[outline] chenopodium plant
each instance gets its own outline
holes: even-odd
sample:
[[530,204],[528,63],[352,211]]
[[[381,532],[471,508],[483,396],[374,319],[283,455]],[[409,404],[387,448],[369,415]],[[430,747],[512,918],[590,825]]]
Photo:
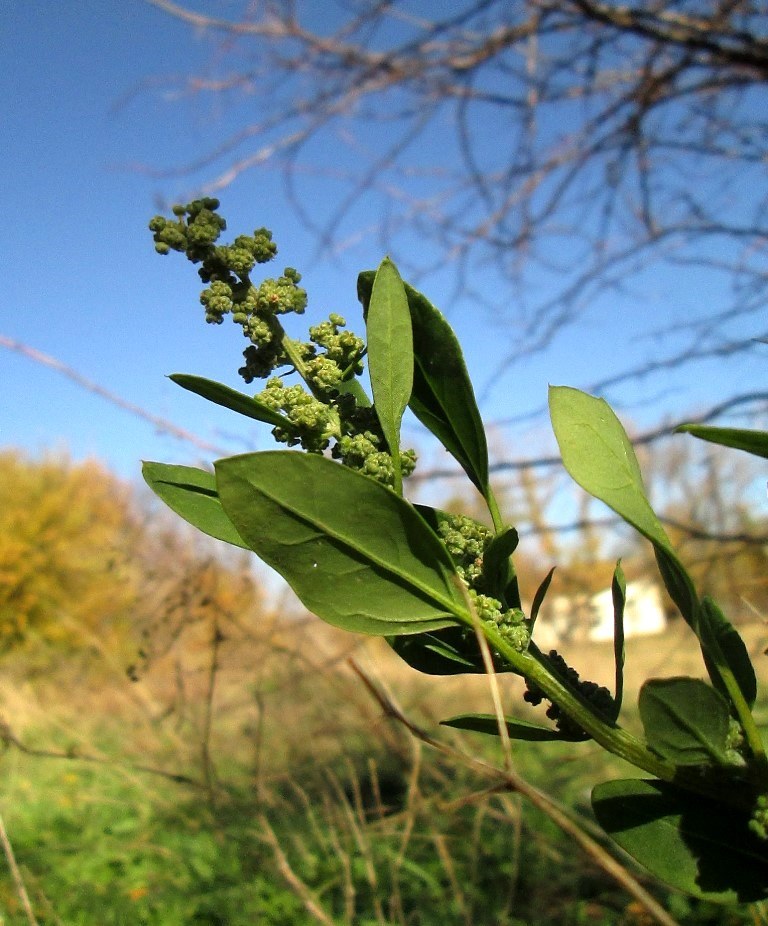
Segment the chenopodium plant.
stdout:
[[[177,373],[171,377],[178,385],[235,412],[269,425],[277,442],[296,448],[243,454],[215,461],[214,471],[146,462],[143,473],[152,490],[172,509],[206,534],[252,551],[282,575],[306,607],[328,623],[352,631],[384,636],[404,661],[426,674],[513,672],[525,678],[529,703],[548,702],[548,725],[504,717],[508,737],[531,741],[593,741],[645,774],[596,785],[591,796],[596,819],[615,842],[661,879],[694,895],[722,902],[750,902],[768,897],[768,759],[752,712],[757,692],[755,673],[742,639],[713,600],[700,597],[645,494],[637,458],[622,426],[606,402],[568,387],[550,389],[551,420],[566,469],[582,488],[608,505],[652,544],[664,585],[699,644],[710,683],[687,677],[647,680],[638,698],[645,738],[635,736],[619,723],[623,686],[625,581],[618,563],[613,577],[615,691],[581,679],[556,652],[542,653],[533,639],[536,619],[552,574],[542,581],[527,615],[523,609],[513,559],[519,536],[503,519],[490,483],[486,436],[460,346],[444,316],[421,294],[403,282],[391,260],[358,276],[358,294],[365,322],[365,339],[352,334],[337,313],[310,329],[308,342],[289,337],[282,320],[304,312],[307,299],[296,270],[256,283],[253,269],[277,254],[271,233],[262,228],[227,245],[216,243],[226,227],[215,199],[202,199],[173,209],[174,218],[155,217],[150,225],[158,252],[179,251],[199,266],[206,321],[219,324],[228,314],[249,341],[240,373],[246,381],[267,380],[255,397],[204,378]],[[401,447],[401,421],[407,407],[455,459],[486,502],[493,529],[469,518],[407,501],[403,484],[417,462],[413,451]],[[767,455],[767,434],[699,429],[699,435]],[[444,721],[453,727],[499,734],[503,731],[494,715],[465,715]],[[361,379],[366,364],[370,396]]]

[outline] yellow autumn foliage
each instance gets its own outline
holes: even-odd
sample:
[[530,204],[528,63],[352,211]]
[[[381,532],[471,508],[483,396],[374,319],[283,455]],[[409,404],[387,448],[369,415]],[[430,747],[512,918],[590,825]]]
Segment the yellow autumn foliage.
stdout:
[[219,612],[247,608],[259,599],[253,582],[243,578],[242,564],[232,571],[199,544],[181,524],[169,526],[164,513],[149,517],[135,488],[117,478],[95,460],[76,463],[54,456],[34,460],[14,450],[0,451],[0,651],[34,638],[54,644],[81,644],[90,640],[101,646],[146,636],[147,628],[163,622],[157,608],[168,609],[170,599],[179,598],[179,620],[195,620],[195,613],[210,607]]

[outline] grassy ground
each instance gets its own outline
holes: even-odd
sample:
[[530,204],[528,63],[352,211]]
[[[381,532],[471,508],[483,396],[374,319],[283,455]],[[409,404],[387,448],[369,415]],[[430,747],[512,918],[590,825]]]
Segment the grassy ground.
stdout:
[[[414,740],[401,725],[387,718],[346,663],[349,656],[388,685],[407,715],[435,733],[435,720],[466,709],[489,709],[483,679],[428,679],[407,670],[382,645],[366,645],[310,624],[263,621],[260,630],[200,625],[173,638],[128,680],[123,662],[92,646],[65,658],[53,651],[31,650],[3,662],[0,695],[6,749],[0,757],[0,810],[39,924],[163,924],[226,924],[390,926],[648,924],[648,914],[545,817],[513,793],[488,793],[489,780],[460,762],[448,760]],[[516,747],[515,762],[524,776],[571,807],[586,812],[589,784],[618,770],[594,746],[523,745]],[[630,642],[627,666],[628,703],[644,677],[700,672],[683,628],[675,626],[665,636]],[[760,909],[725,910],[691,902],[643,881],[680,924],[768,923]],[[611,683],[611,647],[591,645],[568,655],[584,676]],[[29,924],[16,885],[4,865],[0,882],[0,925]],[[442,730],[437,734],[456,747],[498,760],[494,740]],[[743,631],[759,668],[768,637],[762,624]]]

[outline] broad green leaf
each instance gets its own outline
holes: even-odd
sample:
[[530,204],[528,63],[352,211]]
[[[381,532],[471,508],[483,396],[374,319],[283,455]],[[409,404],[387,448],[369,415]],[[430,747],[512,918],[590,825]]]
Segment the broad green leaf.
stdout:
[[611,590],[614,615],[614,651],[615,673],[615,692],[614,696],[615,708],[611,719],[615,721],[618,717],[620,712],[623,698],[625,651],[624,614],[626,602],[626,583],[620,560],[616,564],[613,576]]
[[177,514],[204,533],[223,541],[247,549],[248,545],[241,537],[225,513],[218,496],[214,474],[192,467],[144,461],[142,469],[144,479],[156,495]]
[[366,321],[369,372],[374,404],[382,430],[392,456],[398,485],[400,472],[399,453],[401,420],[412,393],[414,363],[412,323],[404,285],[394,264],[386,257],[380,265],[374,280]]
[[683,791],[668,783],[642,780],[618,780],[599,785],[592,791],[592,805],[598,822],[617,844],[662,881],[682,891],[706,900],[722,903],[744,903],[757,901],[768,897],[768,844],[757,839],[748,831],[746,815],[732,808]]
[[647,500],[640,470],[633,448],[618,418],[606,402],[570,387],[550,387],[549,398],[551,420],[565,467],[573,479],[591,495],[601,500],[655,544],[671,551],[669,539]]
[[638,704],[648,746],[655,752],[679,765],[702,765],[724,762],[729,725],[729,711],[727,703],[717,691],[699,679],[684,677],[653,679],[645,682],[640,691]]
[[239,392],[223,384],[202,377],[186,374],[173,374],[168,377],[183,388],[201,396],[214,403],[256,420],[291,431],[295,430],[295,425],[288,419],[267,405],[245,394]]
[[[525,721],[505,718],[505,724],[509,735],[511,739],[535,742],[562,741],[573,742],[582,740],[581,735],[577,737],[566,735],[555,729],[542,726]],[[464,714],[440,722],[443,725],[464,730],[499,736],[498,718],[493,714]]]
[[754,668],[745,644],[735,627],[730,623],[716,603],[710,597],[703,597],[699,613],[699,621],[705,658],[710,676],[718,690],[728,699],[728,692],[717,666],[721,655],[734,677],[748,706],[753,708],[757,695],[757,683]]
[[434,630],[460,622],[471,623],[455,570],[446,549],[412,506],[376,481],[321,456],[288,451],[268,451],[222,459],[215,464],[217,488],[224,509],[249,547],[286,579],[305,606],[325,621],[348,630],[388,636]]
[[689,424],[684,424],[675,429],[678,432],[685,432],[704,440],[732,448],[739,449],[763,458],[768,458],[768,432],[763,431],[717,427]]
[[[405,283],[405,287],[412,321],[414,360],[413,387],[409,405],[414,414],[437,438],[462,467],[479,491],[485,496],[488,488],[488,454],[485,432],[459,342],[444,316],[419,292]],[[358,296],[367,313],[374,276],[372,271],[365,271],[358,276]]]

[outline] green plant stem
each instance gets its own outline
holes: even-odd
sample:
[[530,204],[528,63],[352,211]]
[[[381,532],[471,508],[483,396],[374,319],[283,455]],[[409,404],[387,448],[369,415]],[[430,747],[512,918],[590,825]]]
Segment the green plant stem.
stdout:
[[734,789],[737,793],[724,792],[721,784],[708,783],[696,767],[688,768],[676,765],[655,754],[636,737],[615,723],[608,722],[599,717],[579,695],[555,676],[540,662],[528,653],[517,652],[493,627],[484,624],[483,631],[492,649],[499,653],[515,670],[534,683],[576,723],[607,751],[658,778],[722,803],[732,804],[742,809],[751,809],[754,795]]
[[714,635],[706,643],[708,652],[713,656],[716,668],[727,690],[740,722],[748,745],[754,759],[753,771],[762,789],[768,788],[768,762],[762,738],[751,711],[744,697],[740,686],[728,664]]
[[495,533],[500,533],[505,527],[495,495],[489,484],[486,489],[485,498],[492,520]]

